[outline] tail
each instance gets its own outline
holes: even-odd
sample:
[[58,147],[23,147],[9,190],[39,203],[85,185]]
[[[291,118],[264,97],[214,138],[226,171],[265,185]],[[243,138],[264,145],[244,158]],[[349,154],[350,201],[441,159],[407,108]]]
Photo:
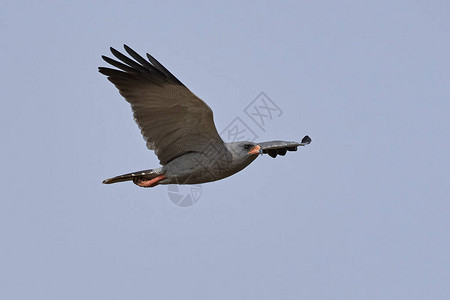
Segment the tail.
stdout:
[[128,181],[133,181],[134,179],[145,180],[150,180],[162,174],[163,174],[163,172],[162,168],[157,168],[159,169],[152,169],[140,171],[138,171],[126,174],[117,176],[112,178],[106,179],[101,183],[105,184],[109,184]]

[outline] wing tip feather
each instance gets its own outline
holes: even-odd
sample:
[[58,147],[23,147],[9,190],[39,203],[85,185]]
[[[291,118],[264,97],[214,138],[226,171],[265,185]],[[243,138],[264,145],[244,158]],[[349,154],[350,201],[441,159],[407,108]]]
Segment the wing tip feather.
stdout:
[[311,143],[312,140],[307,134],[301,141],[302,144],[307,145]]

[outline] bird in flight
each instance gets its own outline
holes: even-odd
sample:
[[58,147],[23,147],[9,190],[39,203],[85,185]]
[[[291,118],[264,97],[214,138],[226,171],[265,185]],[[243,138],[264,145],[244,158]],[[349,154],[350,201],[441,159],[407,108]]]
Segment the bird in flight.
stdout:
[[219,135],[213,120],[213,113],[210,107],[193,93],[152,56],[147,54],[147,60],[141,56],[129,47],[124,45],[125,50],[129,56],[123,54],[113,48],[109,48],[116,59],[103,56],[104,61],[116,68],[99,67],[99,72],[104,75],[116,86],[120,93],[131,106],[134,118],[140,129],[149,150],[154,150],[162,166],[157,168],[129,173],[104,180],[103,184],[108,184],[127,181],[132,181],[140,187],[153,187],[160,184],[196,184],[214,181],[228,177],[242,170],[257,158],[259,154],[267,154],[274,158],[278,155],[284,156],[287,151],[296,151],[298,146],[306,146],[312,141],[307,135],[299,142],[275,141],[256,143],[244,141],[225,143]]

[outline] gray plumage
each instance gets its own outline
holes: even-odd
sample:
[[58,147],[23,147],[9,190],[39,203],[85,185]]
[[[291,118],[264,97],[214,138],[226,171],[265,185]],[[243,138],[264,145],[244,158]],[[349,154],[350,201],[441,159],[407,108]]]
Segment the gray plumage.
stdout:
[[147,148],[155,151],[162,167],[154,169],[134,172],[105,180],[106,184],[132,180],[138,185],[146,187],[154,186],[158,184],[194,184],[218,180],[229,176],[243,169],[261,154],[266,153],[273,157],[277,155],[285,155],[287,151],[296,151],[298,146],[303,146],[310,143],[311,139],[306,136],[301,143],[295,142],[276,141],[259,143],[244,142],[224,143],[218,133],[213,120],[213,113],[209,106],[194,94],[152,56],[147,54],[148,61],[124,44],[125,50],[132,58],[126,56],[111,47],[111,51],[117,60],[102,55],[105,61],[118,69],[100,67],[99,72],[107,76],[110,81],[117,87],[120,93],[131,105],[134,117],[146,142]]

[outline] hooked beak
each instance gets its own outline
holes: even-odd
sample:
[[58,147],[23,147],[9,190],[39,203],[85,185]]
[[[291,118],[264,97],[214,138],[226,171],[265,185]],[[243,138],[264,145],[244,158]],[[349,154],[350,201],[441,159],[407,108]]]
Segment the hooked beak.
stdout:
[[256,145],[247,153],[250,155],[260,154],[260,149],[262,148],[258,145]]

